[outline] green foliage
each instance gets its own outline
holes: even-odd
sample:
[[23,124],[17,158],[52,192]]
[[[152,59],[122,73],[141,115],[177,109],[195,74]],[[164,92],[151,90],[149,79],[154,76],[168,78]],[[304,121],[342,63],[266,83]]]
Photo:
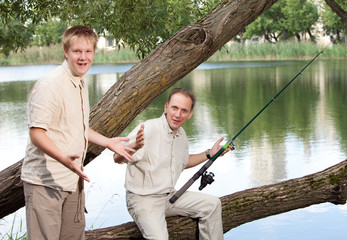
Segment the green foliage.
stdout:
[[[0,0],[0,51],[7,56],[13,50],[24,49],[29,43],[41,46],[59,43],[61,34],[68,25],[82,24],[90,26],[99,34],[115,38],[118,47],[130,47],[141,59],[180,29],[199,20],[219,4],[222,0],[118,0],[100,0],[96,1],[87,0]],[[286,40],[293,36],[299,37],[299,33],[306,32],[310,34],[313,24],[317,21],[318,15],[316,7],[311,0],[280,0],[247,27],[243,38],[251,38],[255,36],[264,36],[270,42],[275,42],[281,39]],[[341,26],[327,20],[326,32],[331,31],[332,27],[340,28]],[[337,4],[347,7],[342,4],[347,0],[336,0]],[[32,43],[32,35],[35,36]]]
[[133,63],[138,61],[138,59],[136,55],[136,52],[128,48],[119,48],[118,50],[112,51],[97,51],[94,58],[94,63],[97,64],[116,63]]
[[32,44],[38,46],[49,46],[52,44],[56,44],[61,43],[61,39],[64,32],[67,28],[67,26],[65,23],[53,20],[52,20],[45,23],[40,24],[36,29],[35,34],[33,38]]
[[251,39],[254,35],[257,36],[264,36],[266,40],[270,42],[277,41],[280,35],[285,31],[284,22],[285,19],[283,11],[286,2],[284,0],[280,0],[269,9],[260,16],[252,23],[246,27],[246,31],[243,37],[247,39]]
[[[45,35],[51,28],[48,23],[52,18],[57,19],[70,25],[79,24],[84,24],[89,26],[96,30],[98,34],[103,34],[114,37],[119,46],[124,45],[130,46],[130,48],[137,51],[138,56],[143,57],[153,50],[156,46],[164,41],[174,34],[177,30],[196,21],[221,1],[215,0],[120,0],[115,1],[107,0],[100,0],[96,1],[88,0],[32,0],[28,1],[20,0],[4,0],[0,2],[0,18],[5,25],[9,22],[10,16],[17,16],[22,24],[32,23],[33,26],[39,26],[40,36]],[[9,49],[16,50],[24,44],[21,45],[14,41],[15,46],[9,46]],[[52,44],[51,39],[40,39],[48,44]],[[48,30],[41,26],[41,24],[46,25]]]
[[4,24],[0,22],[0,45],[1,51],[5,56],[9,56],[10,52],[13,50],[17,51],[19,49],[24,49],[30,42],[31,41],[34,30],[31,26],[27,26],[23,25],[18,19],[15,19],[11,17],[9,17],[6,24]]
[[[54,45],[38,47],[34,46],[27,48],[25,52],[12,52],[6,59],[0,55],[0,65],[16,65],[39,64],[61,64],[64,59],[63,48],[62,44],[54,44]],[[132,63],[138,61],[135,51],[128,48],[121,48],[114,51],[109,51],[97,50],[94,59],[94,64],[117,63]]]
[[253,36],[264,36],[267,41],[272,42],[277,42],[280,36],[285,40],[292,36],[296,36],[300,41],[300,37],[299,33],[303,33],[308,32],[311,36],[311,30],[318,20],[319,16],[317,8],[314,4],[306,0],[279,0],[279,1],[247,27],[244,37],[249,39]]
[[0,3],[0,25],[1,33],[0,42],[1,52],[7,56],[12,51],[24,50],[31,42],[34,34],[36,26],[46,23],[54,17],[60,18],[63,22],[69,22],[69,19],[74,19],[75,14],[79,12],[77,10],[79,5],[85,2],[81,0],[66,1],[64,0],[35,0],[31,1],[19,0],[2,0]]
[[[325,46],[318,46],[312,43],[297,43],[288,41],[286,42],[280,42],[273,44],[269,43],[259,44],[251,44],[247,45],[241,44],[233,44],[226,46],[212,56],[208,61],[223,61],[246,60],[278,60],[301,59],[308,59],[312,58],[318,54]],[[326,49],[323,54],[320,55],[320,59],[331,59],[346,58],[347,54],[347,46],[340,44],[335,44],[334,46]]]
[[[347,30],[345,25],[342,19],[334,12],[331,9],[327,4],[324,4],[323,7],[322,19],[323,23],[323,30],[324,28],[326,34],[331,35],[336,35],[340,33],[343,29]],[[346,0],[336,0],[337,3],[346,11],[347,11],[347,4]]]
[[204,1],[180,0],[136,0],[132,1],[124,0],[110,2],[108,1],[98,1],[96,9],[101,13],[91,14],[98,18],[91,18],[83,19],[82,22],[90,25],[107,35],[114,37],[119,45],[128,45],[131,49],[136,50],[138,56],[142,58],[150,52],[161,43],[173,35],[177,30],[198,20],[202,14],[199,9],[199,3]]
[[[274,44],[267,43],[263,44],[253,44],[245,45],[240,43],[236,44],[227,45],[210,57],[209,61],[228,61],[251,60],[277,60],[300,59],[307,59],[312,58],[320,52],[324,46],[318,46],[312,43],[296,43],[288,41]],[[64,57],[61,44],[41,47],[30,47],[24,52],[12,53],[6,59],[0,56],[0,65],[14,65],[37,64],[60,64],[64,59]],[[121,63],[134,63],[138,61],[135,51],[124,47],[111,51],[106,51],[100,50],[95,53],[94,64]],[[334,46],[327,49],[324,52],[320,57],[320,59],[332,59],[346,58],[347,54],[347,46],[340,44],[334,44]]]
[[310,31],[313,27],[313,26],[318,20],[319,16],[317,7],[312,3],[306,0],[286,0],[286,4],[283,10],[285,18],[285,26],[287,31],[292,33],[297,36],[298,36],[300,32],[306,32],[310,33]]

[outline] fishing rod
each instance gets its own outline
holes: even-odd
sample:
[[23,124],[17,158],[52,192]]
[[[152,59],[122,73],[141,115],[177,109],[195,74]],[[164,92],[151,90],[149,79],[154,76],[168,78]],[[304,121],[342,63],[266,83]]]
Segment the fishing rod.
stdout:
[[211,158],[200,168],[200,170],[195,173],[192,178],[188,180],[186,184],[172,196],[169,200],[170,203],[174,203],[196,180],[201,176],[202,176],[201,180],[201,184],[198,190],[202,190],[207,184],[211,184],[214,180],[214,174],[206,171],[221,154],[230,146],[234,146],[234,140],[253,122],[271,103],[275,102],[276,98],[278,98],[281,93],[305,70],[313,61],[329,47],[329,45],[333,43],[339,36],[338,34],[335,39],[334,39],[321,51],[309,62],[302,68],[300,72],[296,74],[294,78],[285,85],[267,104],[248,122],[234,137],[230,140]]

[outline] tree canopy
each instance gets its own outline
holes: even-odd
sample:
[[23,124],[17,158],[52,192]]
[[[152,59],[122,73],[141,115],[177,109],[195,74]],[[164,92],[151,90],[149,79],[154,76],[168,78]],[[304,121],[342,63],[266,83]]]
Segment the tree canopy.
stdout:
[[30,26],[30,27],[25,26],[21,21],[10,16],[7,20],[6,24],[1,24],[0,22],[0,44],[1,52],[6,56],[8,56],[12,50],[24,49],[30,42],[34,33],[34,29]]
[[[334,11],[333,11],[331,7],[325,4],[324,6],[323,4],[323,11],[322,15],[323,29],[325,30],[326,34],[331,35],[338,34],[343,31],[344,28],[346,32],[347,31],[347,27],[345,24],[343,19]],[[341,6],[341,9],[346,13],[344,13],[346,16],[347,6],[347,1],[345,0],[336,0],[337,6]]]
[[[0,0],[0,49],[7,57],[11,50],[25,49],[29,44],[42,45],[47,45],[59,42],[60,37],[67,25],[82,24],[90,26],[100,35],[106,35],[114,38],[119,47],[126,45],[137,52],[141,59],[183,27],[196,22],[223,1],[219,0],[119,0],[115,1],[107,0],[100,0],[96,1],[88,0]],[[312,39],[311,31],[318,18],[317,6],[309,0],[280,0],[275,5],[248,27],[243,37],[250,38],[254,36],[263,36],[269,41],[276,41],[280,38],[285,40],[293,36],[300,37],[300,32],[309,33]],[[343,31],[346,26],[340,15],[333,14],[329,7],[325,5],[322,17],[326,34],[336,34]],[[328,0],[337,5],[338,10],[345,13],[347,5],[345,0]],[[323,5],[323,0],[319,1]],[[51,31],[54,27],[56,31]]]
[[246,38],[250,38],[254,36],[264,36],[265,39],[270,42],[277,42],[281,36],[286,41],[290,36],[295,36],[299,41],[301,40],[300,33],[307,33],[311,36],[311,40],[314,40],[311,31],[313,27],[317,22],[319,17],[317,6],[311,2],[304,0],[279,0],[276,4],[261,16],[254,22],[247,27],[244,37]]
[[34,35],[32,41],[33,44],[37,46],[49,46],[53,44],[61,43],[62,39],[63,32],[67,29],[67,25],[63,22],[55,21],[56,20],[51,20],[38,26],[37,27]]
[[[106,34],[115,38],[117,44],[126,44],[136,51],[142,57],[146,55],[176,32],[181,28],[195,22],[218,4],[221,0],[133,0],[135,1],[121,0],[114,1],[106,0],[100,0],[96,1],[86,0],[33,0],[29,1],[21,0],[2,0],[0,3],[0,31],[3,29],[12,30],[12,44],[9,38],[4,39],[0,39],[0,47],[16,50],[25,47],[30,42],[22,40],[22,33],[27,32],[33,34],[36,28],[42,32],[45,24],[47,27],[49,22],[54,19],[68,25],[81,24],[87,25],[93,28],[99,34]],[[21,29],[12,27],[14,22],[21,25]]]
[[308,0],[279,0],[278,2],[246,28],[243,38],[250,39],[253,37],[264,37],[264,39],[270,42],[276,42],[280,40],[286,40],[291,37],[295,36],[299,42],[302,39],[301,35],[307,33],[312,41],[315,41],[315,37],[312,30],[317,30],[317,24],[323,23],[323,29],[325,34],[329,35],[333,38],[337,35],[344,31],[347,31],[347,0],[328,0],[315,2]]

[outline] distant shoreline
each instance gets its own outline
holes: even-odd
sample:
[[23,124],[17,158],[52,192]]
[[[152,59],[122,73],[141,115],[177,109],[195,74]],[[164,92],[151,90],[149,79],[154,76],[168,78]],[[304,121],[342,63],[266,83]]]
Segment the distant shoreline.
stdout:
[[[284,42],[273,44],[268,43],[260,44],[248,44],[250,45],[234,44],[226,45],[209,58],[206,62],[220,62],[243,61],[264,61],[287,60],[306,60],[311,59],[317,55],[324,47],[311,43],[304,43]],[[63,53],[61,44],[48,47],[29,47],[23,52],[11,53],[7,59],[2,55],[0,55],[0,66],[36,65],[53,64],[60,64],[64,59]],[[118,50],[97,50],[95,55],[94,62],[96,64],[122,64],[137,63],[140,61],[133,50],[126,48],[121,48]],[[318,57],[321,59],[347,59],[347,45],[339,44],[328,48]]]

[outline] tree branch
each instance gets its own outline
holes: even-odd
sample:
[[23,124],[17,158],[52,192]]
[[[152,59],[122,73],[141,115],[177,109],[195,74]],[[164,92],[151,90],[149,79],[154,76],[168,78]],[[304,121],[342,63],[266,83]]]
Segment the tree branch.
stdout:
[[[279,183],[246,190],[234,193],[221,198],[222,205],[223,231],[225,233],[234,228],[245,223],[270,216],[306,207],[316,204],[328,202],[335,204],[345,204],[347,199],[347,160],[346,160],[323,171],[299,178],[286,181]],[[86,239],[142,239],[141,233],[134,222],[130,222],[118,226],[95,230],[86,232]],[[169,217],[167,220],[170,239],[196,239],[196,233],[198,229],[196,220],[185,217]]]
[[333,0],[325,0],[326,4],[343,20],[346,25],[347,25],[347,12],[342,9],[342,7],[341,7]]

